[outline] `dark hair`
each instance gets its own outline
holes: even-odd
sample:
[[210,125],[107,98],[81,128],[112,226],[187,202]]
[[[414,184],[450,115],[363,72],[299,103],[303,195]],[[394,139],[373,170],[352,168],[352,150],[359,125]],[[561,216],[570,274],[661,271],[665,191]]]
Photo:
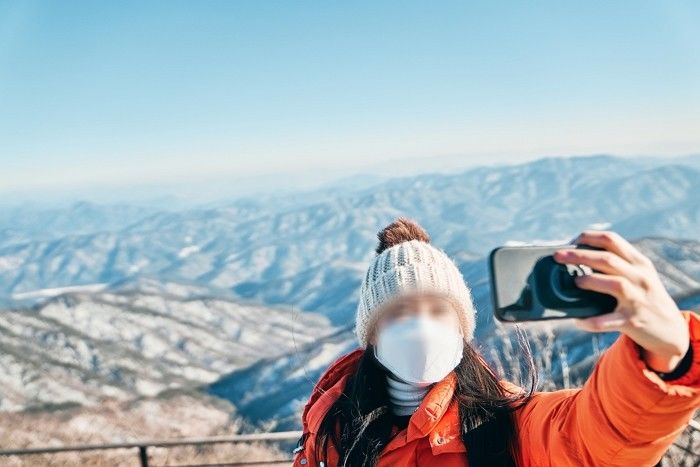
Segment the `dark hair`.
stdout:
[[[516,467],[519,450],[517,432],[513,413],[531,397],[537,384],[537,375],[526,337],[518,330],[517,338],[529,369],[530,382],[529,389],[518,394],[514,394],[504,391],[495,372],[484,363],[473,346],[465,344],[463,358],[455,370],[457,385],[454,397],[458,399],[462,439],[467,449],[469,465],[479,465]],[[324,417],[317,433],[316,459],[326,459],[330,442],[339,454],[339,466],[366,467],[375,467],[383,448],[390,442],[393,420],[386,385],[386,371],[374,356],[373,348],[369,346],[364,352],[353,375],[349,378],[342,394],[334,403]]]

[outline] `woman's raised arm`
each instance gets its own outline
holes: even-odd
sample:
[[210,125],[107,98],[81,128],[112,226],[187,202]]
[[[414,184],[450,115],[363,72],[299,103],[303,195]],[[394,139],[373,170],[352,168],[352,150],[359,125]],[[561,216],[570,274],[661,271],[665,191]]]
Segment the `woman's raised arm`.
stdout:
[[610,294],[617,298],[618,304],[613,313],[576,321],[579,327],[589,331],[619,331],[623,334],[601,357],[583,388],[536,394],[531,402],[519,411],[521,438],[531,456],[525,465],[652,465],[657,462],[676,437],[684,428],[700,404],[700,318],[692,312],[680,312],[663,285],[651,261],[623,238],[612,232],[589,232],[581,233],[576,242],[601,248],[605,251],[575,249],[561,250],[555,254],[555,260],[565,263],[584,264],[599,272],[576,279],[579,287]]

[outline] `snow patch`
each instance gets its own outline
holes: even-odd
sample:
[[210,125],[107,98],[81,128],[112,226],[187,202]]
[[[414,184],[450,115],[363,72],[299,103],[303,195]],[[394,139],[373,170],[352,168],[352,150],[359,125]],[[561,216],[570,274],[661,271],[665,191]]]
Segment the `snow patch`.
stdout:
[[196,245],[191,245],[181,249],[178,253],[178,257],[181,258],[186,258],[191,255],[200,251],[200,246]]
[[517,246],[553,246],[569,244],[572,240],[570,239],[546,240],[534,239],[536,240],[525,242],[527,241],[511,240],[507,240],[503,245],[508,247]]
[[138,262],[134,264],[132,264],[129,268],[129,273],[133,274],[134,273],[138,272],[142,269],[149,264],[149,260],[143,259]]
[[608,229],[613,225],[609,222],[599,222],[597,223],[592,223],[588,225],[588,228],[592,230],[606,230]]
[[75,292],[86,292],[90,293],[94,292],[98,292],[106,288],[108,284],[106,283],[97,283],[93,284],[48,288],[31,291],[16,293],[12,294],[12,299],[19,300],[41,298],[49,298],[66,293]]

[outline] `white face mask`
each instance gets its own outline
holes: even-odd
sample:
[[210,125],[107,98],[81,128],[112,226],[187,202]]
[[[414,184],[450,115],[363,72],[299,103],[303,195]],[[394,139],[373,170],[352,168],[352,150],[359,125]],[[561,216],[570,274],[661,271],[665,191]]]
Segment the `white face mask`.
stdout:
[[463,336],[452,327],[430,318],[422,317],[414,317],[400,320],[390,323],[380,332],[374,352],[377,359],[382,365],[396,376],[410,383],[418,385],[427,385],[440,381],[446,376],[458,365],[462,358],[464,341]]

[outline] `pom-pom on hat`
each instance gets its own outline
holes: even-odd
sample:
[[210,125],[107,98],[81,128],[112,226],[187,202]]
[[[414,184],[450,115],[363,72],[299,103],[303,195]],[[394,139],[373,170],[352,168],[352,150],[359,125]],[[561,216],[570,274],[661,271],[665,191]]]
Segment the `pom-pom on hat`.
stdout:
[[361,347],[366,348],[369,342],[369,333],[383,307],[393,300],[403,295],[423,291],[441,294],[452,301],[460,316],[466,341],[472,341],[475,327],[475,310],[470,291],[455,263],[440,249],[430,244],[430,238],[424,229],[411,219],[400,217],[378,233],[379,244],[376,249],[377,254],[370,264],[360,288],[360,297],[356,314],[355,332]]

